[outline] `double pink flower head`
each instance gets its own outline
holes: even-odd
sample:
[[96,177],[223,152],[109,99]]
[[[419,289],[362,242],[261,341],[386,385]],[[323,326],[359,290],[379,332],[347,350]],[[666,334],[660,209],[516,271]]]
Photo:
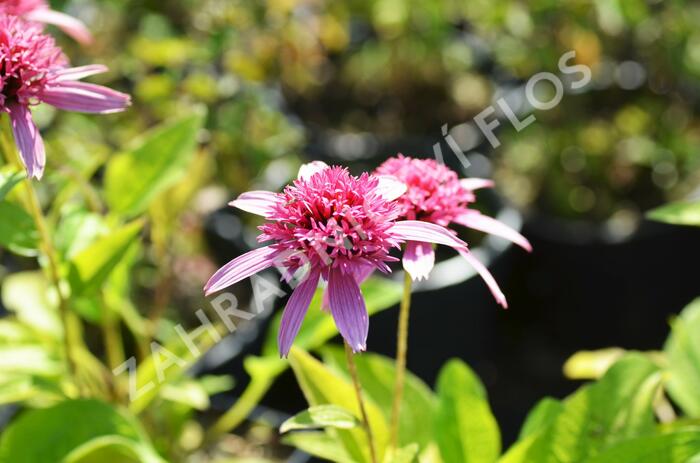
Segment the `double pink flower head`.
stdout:
[[[103,114],[123,111],[130,103],[130,96],[102,86],[81,82],[80,79],[108,71],[104,65],[93,65],[78,67],[69,67],[67,59],[52,37],[44,34],[40,25],[26,21],[18,16],[2,14],[0,18],[0,111],[9,114],[15,139],[23,162],[30,177],[41,179],[45,165],[45,150],[43,141],[31,115],[30,107],[43,102],[64,110]],[[22,4],[27,2],[2,2],[0,9]],[[32,1],[32,5],[41,3]]]
[[88,44],[92,42],[92,35],[83,23],[77,19],[73,17],[57,11],[51,10],[46,0],[0,0],[0,14],[20,17],[29,22],[34,22],[54,25],[58,27],[81,44]]
[[[480,272],[496,284],[486,269],[472,257],[466,244],[436,220],[423,220],[423,214],[412,214],[407,208],[406,198],[415,196],[414,184],[402,180],[401,175],[365,174],[353,176],[344,168],[327,166],[319,161],[301,167],[298,178],[281,193],[254,191],[240,195],[231,206],[265,217],[258,240],[270,244],[237,257],[214,274],[204,288],[207,295],[221,290],[270,267],[279,267],[287,281],[299,281],[293,292],[283,313],[278,339],[281,356],[287,355],[296,336],[319,282],[326,281],[327,287],[323,305],[329,309],[342,336],[355,352],[365,350],[369,324],[368,315],[359,285],[375,270],[390,272],[387,263],[398,260],[390,255],[391,250],[405,243],[404,264],[409,273],[415,268],[414,246],[428,246],[432,254],[432,244],[443,244],[453,248],[477,265]],[[420,278],[427,275],[425,261],[421,262]]]

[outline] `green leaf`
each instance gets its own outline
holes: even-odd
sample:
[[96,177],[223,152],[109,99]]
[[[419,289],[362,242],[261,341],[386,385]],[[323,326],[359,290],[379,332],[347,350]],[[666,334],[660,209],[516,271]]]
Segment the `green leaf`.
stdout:
[[[353,386],[351,382],[333,372],[309,354],[297,348],[293,348],[289,356],[289,360],[298,382],[310,406],[333,404],[350,411],[357,419],[361,416]],[[350,430],[328,429],[329,435],[335,435],[343,444],[348,454],[353,458],[362,462],[370,461],[368,441],[363,428],[355,428]],[[387,424],[381,411],[374,402],[365,396],[365,404],[369,422],[372,429],[377,455],[381,460],[388,441],[388,431]]]
[[413,443],[399,449],[395,451],[388,451],[384,459],[384,463],[413,463],[416,459],[418,455],[419,451],[419,446],[417,443]]
[[37,331],[55,338],[60,338],[62,331],[61,324],[57,312],[57,302],[50,297],[48,282],[42,272],[38,271],[14,273],[5,277],[2,287],[2,297],[3,305],[9,310],[16,313],[18,320]]
[[100,236],[106,234],[109,230],[101,215],[79,209],[75,209],[64,213],[54,236],[54,243],[57,249],[64,257],[68,259],[72,258],[95,241]]
[[[432,422],[437,402],[433,393],[423,381],[414,375],[407,371],[405,376],[404,391],[402,399],[399,427],[399,446],[407,445],[414,442],[419,444],[420,448],[426,447],[431,440],[433,434],[431,428],[424,424]],[[382,410],[387,421],[391,419],[396,374],[394,360],[380,355],[367,352],[355,357],[356,364],[359,378],[364,390],[369,396]],[[348,376],[347,366],[343,349],[326,345],[321,351],[325,363],[331,365]]]
[[13,203],[6,201],[0,201],[0,229],[0,245],[17,254],[31,256],[35,255],[38,248],[39,236],[32,217],[19,206]]
[[[133,419],[110,405],[94,400],[70,400],[46,409],[32,410],[24,413],[5,430],[0,441],[0,463],[11,463],[61,462],[79,448],[100,437],[115,436],[122,442],[127,441],[138,451],[142,461],[150,463],[162,462],[146,439],[144,434]],[[76,463],[90,460],[77,460],[72,457],[69,461]]]
[[653,433],[655,426],[652,404],[660,384],[661,375],[656,365],[646,357],[637,353],[630,353],[610,368],[600,381],[583,387],[563,402],[563,410],[547,425],[536,430],[514,445],[500,461],[504,463],[578,463],[623,440]]
[[344,447],[339,443],[337,439],[324,432],[298,432],[289,434],[283,437],[282,442],[299,449],[311,455],[331,461],[339,463],[358,463],[359,460],[355,460],[348,455]]
[[647,213],[647,217],[651,219],[672,224],[681,225],[685,225],[700,226],[700,201],[695,201],[691,202],[678,202],[665,205],[651,211]]
[[539,401],[529,413],[525,420],[519,435],[519,440],[522,440],[545,428],[562,412],[564,408],[562,403],[558,400],[546,397]]
[[668,393],[671,397],[683,410],[689,417],[700,417],[700,357],[700,299],[696,299],[689,305],[673,323],[671,332],[664,349],[668,359],[668,368],[669,376],[667,384]]
[[99,239],[83,250],[69,261],[69,270],[68,277],[74,297],[98,290],[107,279],[126,254],[141,230],[143,223],[139,221],[134,221],[122,227]]
[[13,188],[23,180],[26,178],[26,172],[24,171],[2,169],[0,172],[0,201],[2,201]]
[[585,461],[587,463],[691,463],[691,458],[696,457],[693,462],[697,463],[700,452],[700,430],[696,429],[660,435],[648,436],[627,440],[614,446],[595,457]]
[[114,157],[108,164],[105,176],[105,197],[113,212],[127,216],[133,216],[143,213],[156,196],[178,181],[186,172],[186,168],[191,162],[197,143],[197,136],[203,124],[205,115],[203,110],[161,126],[154,130],[134,149]]
[[438,405],[435,418],[434,436],[444,462],[481,463],[495,462],[500,452],[500,435],[497,423],[490,409],[484,388],[478,378],[465,363],[454,358],[441,369],[437,382]]
[[564,373],[567,378],[572,379],[599,379],[608,369],[613,364],[625,354],[625,350],[620,348],[608,348],[591,351],[580,351],[571,356],[564,364]]
[[280,433],[285,433],[293,430],[310,429],[315,429],[329,427],[340,429],[351,429],[357,426],[359,422],[355,416],[344,408],[334,405],[322,405],[311,407],[290,418],[283,423],[280,428]]

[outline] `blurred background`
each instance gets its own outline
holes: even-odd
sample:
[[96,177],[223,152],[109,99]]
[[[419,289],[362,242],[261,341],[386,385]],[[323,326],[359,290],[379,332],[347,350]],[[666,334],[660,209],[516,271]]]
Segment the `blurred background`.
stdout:
[[[631,349],[658,349],[668,331],[668,319],[699,293],[700,230],[645,222],[644,212],[667,201],[700,195],[700,3],[692,1],[632,0],[515,1],[303,0],[238,1],[234,0],[52,0],[52,6],[83,19],[96,34],[95,46],[84,49],[67,39],[60,41],[76,64],[105,62],[112,72],[94,80],[133,94],[134,107],[121,115],[102,118],[60,113],[43,106],[35,112],[50,149],[48,173],[88,172],[99,181],[105,159],[148,128],[206,105],[208,114],[199,152],[178,192],[185,207],[173,217],[165,200],[151,211],[165,216],[161,241],[155,233],[134,273],[136,297],[156,301],[147,309],[196,326],[195,310],[205,304],[200,290],[215,268],[255,245],[256,218],[225,207],[229,200],[249,189],[279,189],[295,176],[300,163],[313,159],[346,165],[354,172],[371,169],[398,152],[417,157],[433,157],[438,143],[446,163],[463,175],[495,178],[496,190],[480,194],[479,206],[519,227],[535,248],[531,255],[476,234],[463,236],[481,253],[509,298],[510,310],[499,310],[481,281],[443,271],[416,296],[412,316],[408,367],[431,384],[444,360],[457,355],[473,366],[484,381],[507,444],[515,437],[526,411],[543,395],[564,396],[578,385],[562,375],[562,364],[574,351],[619,345]],[[519,133],[503,117],[496,133],[502,144],[494,150],[473,123],[473,117],[503,96],[523,119],[529,112],[523,98],[525,82],[542,70],[559,74],[558,57],[571,49],[577,54],[570,64],[583,64],[591,68],[593,80],[583,89],[566,93],[555,109],[533,112],[537,120]],[[240,358],[259,349],[264,320],[220,347],[203,369],[236,373],[238,389],[246,384]],[[286,414],[306,407],[290,372],[272,390],[262,404]],[[393,355],[396,309],[373,317],[368,350]],[[445,141],[444,125],[472,164],[466,170]],[[240,298],[250,297],[248,286],[239,285]],[[222,407],[234,399],[222,396]]]

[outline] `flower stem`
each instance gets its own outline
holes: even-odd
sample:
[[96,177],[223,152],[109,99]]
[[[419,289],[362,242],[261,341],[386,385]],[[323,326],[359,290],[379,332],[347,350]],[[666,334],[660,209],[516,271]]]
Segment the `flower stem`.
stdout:
[[362,419],[362,423],[367,435],[369,448],[370,452],[371,462],[376,463],[378,461],[376,456],[373,435],[366,410],[365,404],[363,399],[361,386],[353,356],[354,355],[350,347],[346,341],[345,344],[345,350],[349,373],[350,373],[353,383]]
[[[63,333],[65,356],[69,374],[71,378],[76,378],[76,363],[73,359],[72,341],[74,334],[72,329],[74,324],[64,295],[61,286],[61,279],[57,255],[49,231],[47,224],[31,179],[27,177],[24,182],[25,197],[24,202],[36,226],[40,238],[42,250],[46,256],[50,281],[55,288],[58,300],[59,313],[64,333]],[[7,117],[3,117],[1,134],[2,140],[2,150],[8,163],[22,169],[24,168],[19,161],[17,153],[11,141],[9,122]]]
[[411,300],[411,294],[412,280],[409,272],[404,272],[404,283],[403,294],[400,307],[397,336],[397,342],[395,370],[395,381],[392,410],[390,429],[390,444],[393,449],[398,448],[399,429],[400,417],[400,411],[404,387],[407,353],[408,328]]

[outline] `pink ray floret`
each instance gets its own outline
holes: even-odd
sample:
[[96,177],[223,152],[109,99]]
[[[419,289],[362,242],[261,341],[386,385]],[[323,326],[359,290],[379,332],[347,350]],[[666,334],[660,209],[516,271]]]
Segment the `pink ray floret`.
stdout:
[[92,65],[72,68],[68,67],[68,61],[51,37],[43,34],[39,26],[25,22],[15,16],[0,16],[0,111],[8,113],[17,145],[29,176],[41,179],[45,164],[45,151],[42,138],[32,118],[30,107],[43,102],[64,110],[104,114],[122,111],[130,104],[130,96],[102,86],[77,81],[85,77],[105,72],[107,68],[101,65]]
[[[420,159],[407,157],[400,154],[383,163],[375,172],[378,175],[392,176],[406,185],[407,190],[397,201],[400,206],[401,217],[410,220],[424,221],[446,227],[454,223],[505,238],[531,252],[530,243],[521,234],[502,223],[469,207],[476,199],[474,191],[482,188],[493,187],[493,181],[477,178],[459,179],[458,174],[446,166],[432,159]],[[418,280],[427,278],[435,262],[433,247],[419,236],[414,236],[407,243],[403,258],[404,267],[414,279]],[[477,270],[489,287],[499,304],[507,306],[505,297],[490,273],[467,249],[457,249],[462,256]]]
[[231,203],[234,207],[263,216],[268,220],[260,227],[259,242],[272,242],[267,246],[251,251],[234,259],[214,274],[204,288],[206,295],[221,290],[272,266],[278,267],[289,282],[298,281],[283,314],[278,340],[281,355],[286,356],[298,331],[320,279],[329,282],[325,299],[340,333],[355,352],[365,350],[369,324],[368,315],[359,285],[374,270],[390,272],[387,262],[398,261],[389,252],[413,236],[420,236],[423,241],[448,243],[456,248],[467,250],[466,244],[438,225],[414,221],[395,221],[401,211],[395,198],[405,192],[405,185],[395,179],[368,175],[353,176],[345,169],[316,162],[302,166],[298,179],[279,193],[256,191],[244,193]]
[[5,15],[17,16],[27,21],[46,24],[50,24],[58,27],[77,41],[83,44],[88,44],[92,42],[92,35],[84,24],[79,20],[66,14],[50,9],[47,0],[0,0],[0,14]]

